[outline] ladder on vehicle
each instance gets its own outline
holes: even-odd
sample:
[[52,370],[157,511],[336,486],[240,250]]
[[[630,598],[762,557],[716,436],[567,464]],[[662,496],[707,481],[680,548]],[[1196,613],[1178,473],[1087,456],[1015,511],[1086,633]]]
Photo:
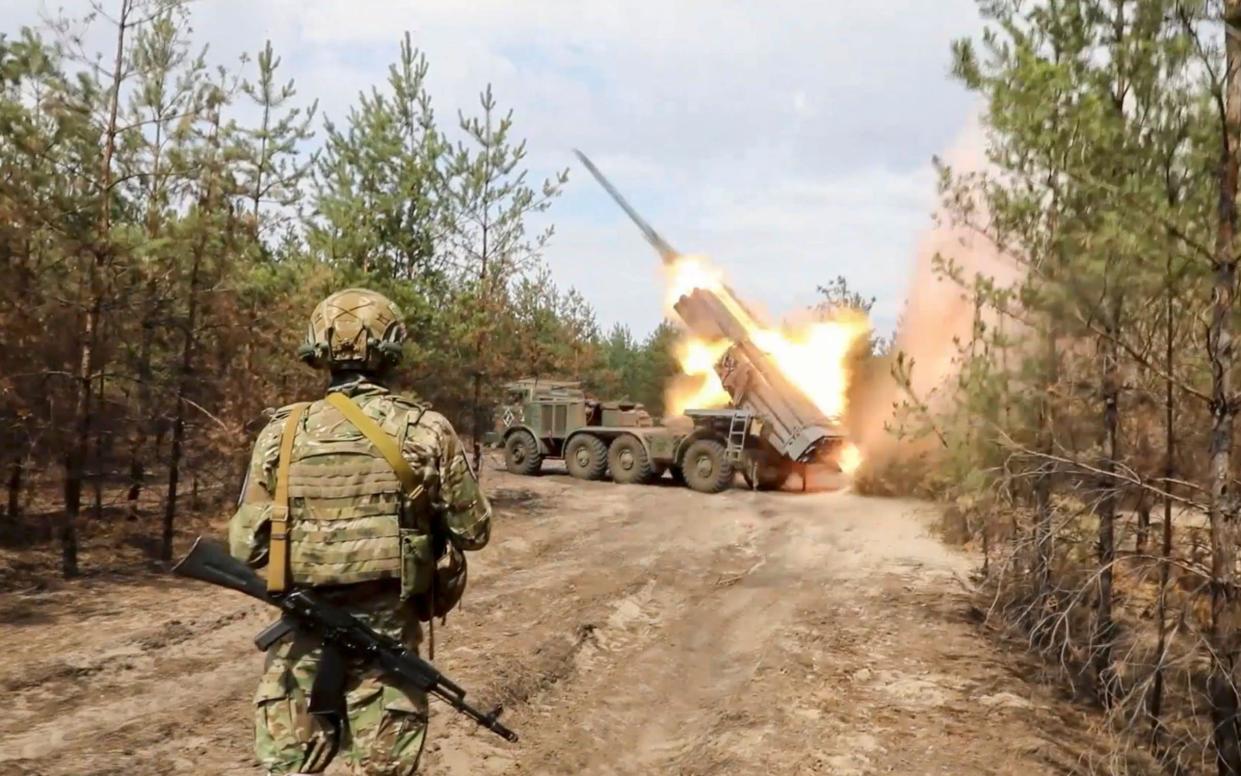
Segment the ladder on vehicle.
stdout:
[[750,421],[752,416],[748,411],[739,411],[732,414],[730,421],[727,439],[726,456],[730,461],[736,463],[742,460],[745,445],[749,432]]

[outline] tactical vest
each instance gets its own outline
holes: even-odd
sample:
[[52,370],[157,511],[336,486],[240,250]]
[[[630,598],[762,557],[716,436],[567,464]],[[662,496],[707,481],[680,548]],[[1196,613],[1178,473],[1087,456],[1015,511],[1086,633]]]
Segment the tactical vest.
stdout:
[[[390,464],[369,438],[326,401],[316,401],[307,408],[304,420],[293,439],[288,475],[289,535],[289,573],[294,585],[312,586],[343,585],[400,578],[403,599],[427,591],[435,564],[430,533],[431,514],[430,484],[425,462],[408,461],[425,486],[412,500]],[[417,422],[423,409],[388,396],[367,400],[363,411],[402,449],[410,425]]]

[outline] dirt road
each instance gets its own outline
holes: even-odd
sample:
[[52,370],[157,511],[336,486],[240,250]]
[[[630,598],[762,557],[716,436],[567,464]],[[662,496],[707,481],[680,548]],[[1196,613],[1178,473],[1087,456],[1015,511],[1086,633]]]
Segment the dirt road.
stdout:
[[[927,509],[912,503],[866,499],[845,493],[700,495],[680,488],[583,483],[556,475],[533,479],[486,473],[497,511],[493,545],[472,559],[470,588],[462,609],[437,631],[437,663],[482,702],[502,701],[522,741],[512,746],[436,709],[424,772],[431,774],[1045,774],[1069,772],[1088,741],[1080,712],[1022,679],[1024,670],[986,641],[969,621],[961,583],[971,562],[929,537]],[[230,594],[167,578],[121,582],[98,580],[51,591],[0,596],[0,681],[7,702],[0,718],[0,774],[86,775],[259,774],[250,756],[250,698],[261,660],[249,641],[270,615]]]

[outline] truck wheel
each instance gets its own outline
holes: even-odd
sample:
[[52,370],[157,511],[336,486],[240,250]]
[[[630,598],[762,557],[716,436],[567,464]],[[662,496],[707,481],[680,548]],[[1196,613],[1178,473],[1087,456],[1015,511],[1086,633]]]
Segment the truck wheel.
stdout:
[[590,480],[598,480],[603,478],[607,468],[607,447],[601,439],[590,434],[582,434],[573,438],[567,445],[564,457],[569,473],[576,478]]
[[505,458],[506,470],[511,473],[528,476],[538,473],[542,464],[542,456],[539,451],[537,443],[533,436],[525,430],[513,433],[505,442]]
[[645,448],[639,440],[627,434],[618,437],[610,444],[608,462],[614,482],[621,484],[647,484],[655,479],[654,471]]
[[687,485],[697,491],[707,493],[718,493],[728,488],[733,481],[734,469],[732,462],[726,457],[724,445],[714,439],[700,439],[689,446],[682,463],[682,469]]
[[[757,490],[769,491],[781,489],[790,477],[793,469],[791,462],[782,458],[775,461],[759,462],[757,469]],[[743,476],[748,486],[754,487],[755,483],[751,480],[751,471],[749,466],[744,466],[742,472]]]

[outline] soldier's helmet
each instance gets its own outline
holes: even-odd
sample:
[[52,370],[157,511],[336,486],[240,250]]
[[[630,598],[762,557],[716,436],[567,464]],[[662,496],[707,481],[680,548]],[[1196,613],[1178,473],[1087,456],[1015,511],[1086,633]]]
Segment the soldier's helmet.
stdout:
[[331,294],[317,306],[311,317],[305,341],[297,352],[303,361],[316,368],[381,372],[399,362],[407,334],[399,308],[383,295],[367,289],[351,288]]

